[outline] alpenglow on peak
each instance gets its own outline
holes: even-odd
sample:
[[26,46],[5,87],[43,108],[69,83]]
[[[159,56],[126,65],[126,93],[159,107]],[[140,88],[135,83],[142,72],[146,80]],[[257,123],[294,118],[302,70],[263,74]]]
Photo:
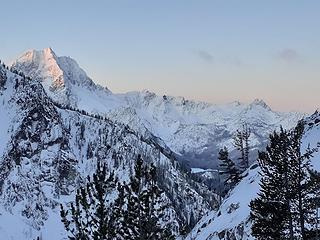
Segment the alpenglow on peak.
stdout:
[[78,96],[76,95],[80,88],[89,91],[93,91],[97,90],[110,92],[108,89],[95,84],[91,78],[87,76],[86,72],[82,69],[74,59],[64,56],[58,57],[52,49],[53,48],[46,48],[42,50],[31,50],[27,51],[17,58],[12,65],[12,67],[21,71],[27,76],[33,79],[41,81],[48,95],[55,101],[62,104],[66,104],[76,106]]

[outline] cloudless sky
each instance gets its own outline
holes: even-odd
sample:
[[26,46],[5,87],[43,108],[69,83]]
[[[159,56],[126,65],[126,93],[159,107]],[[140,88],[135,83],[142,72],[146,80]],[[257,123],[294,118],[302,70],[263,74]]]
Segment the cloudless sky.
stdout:
[[75,59],[94,81],[109,88],[114,92],[121,92],[148,89],[159,94],[178,95],[193,99],[217,103],[223,103],[237,100],[248,102],[256,98],[263,99],[276,110],[295,110],[311,112],[320,106],[320,1],[316,0],[305,1],[297,0],[270,0],[266,1],[246,0],[209,1],[201,0],[163,0],[159,1],[147,0],[143,1],[135,0],[104,1],[62,0],[49,1],[45,0],[1,0],[0,5],[1,10],[0,58],[8,63],[28,49],[39,49],[50,47],[60,56],[66,55]]

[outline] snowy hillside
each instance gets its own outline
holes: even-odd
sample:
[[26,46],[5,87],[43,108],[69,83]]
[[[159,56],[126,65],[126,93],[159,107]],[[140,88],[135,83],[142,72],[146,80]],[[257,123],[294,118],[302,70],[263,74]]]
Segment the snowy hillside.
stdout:
[[75,190],[86,181],[86,177],[94,171],[98,160],[106,163],[110,172],[114,171],[121,181],[127,181],[132,174],[134,164],[138,154],[142,154],[143,159],[156,165],[159,172],[159,184],[165,192],[166,199],[165,203],[169,204],[171,210],[169,215],[163,216],[163,220],[177,235],[180,229],[192,224],[215,206],[215,195],[208,191],[205,186],[192,180],[187,172],[182,169],[175,159],[173,152],[159,139],[149,133],[140,134],[123,124],[115,122],[100,116],[89,115],[77,110],[61,107],[51,100],[39,81],[20,76],[0,66],[0,112],[1,120],[0,131],[1,135],[0,142],[0,233],[1,239],[24,240],[30,240],[39,237],[46,240],[59,240],[65,238],[65,233],[59,217],[59,204],[69,202],[74,199]]
[[[85,110],[90,113],[98,113],[120,122],[127,124],[133,129],[139,132],[144,132],[148,130],[162,139],[171,149],[180,154],[181,158],[189,162],[192,167],[216,167],[216,156],[219,148],[226,146],[233,150],[232,137],[237,129],[241,128],[243,123],[247,123],[252,129],[251,143],[253,152],[265,145],[268,134],[281,125],[285,128],[292,128],[304,115],[299,113],[283,113],[272,111],[268,105],[261,100],[255,100],[249,104],[242,104],[238,102],[222,105],[215,105],[207,103],[188,100],[182,97],[160,96],[148,91],[136,92],[131,92],[124,94],[113,94],[108,90],[94,83],[78,65],[74,60],[68,57],[58,57],[50,48],[39,51],[32,50],[25,53],[14,62],[13,67],[21,71],[32,78],[40,80],[49,96],[56,102]],[[254,153],[252,159],[256,158]]]
[[[251,223],[249,218],[250,210],[249,205],[250,201],[256,198],[259,191],[259,182],[261,177],[259,173],[260,169],[258,164],[253,164],[248,171],[248,175],[228,194],[219,209],[208,213],[198,222],[196,226],[185,240],[210,240],[233,239],[240,239],[245,240],[254,239],[251,235]],[[306,128],[302,141],[302,152],[310,145],[312,147],[317,147],[317,145],[320,141],[320,113],[316,113],[306,119]],[[316,152],[312,159],[312,168],[320,172],[320,153]]]

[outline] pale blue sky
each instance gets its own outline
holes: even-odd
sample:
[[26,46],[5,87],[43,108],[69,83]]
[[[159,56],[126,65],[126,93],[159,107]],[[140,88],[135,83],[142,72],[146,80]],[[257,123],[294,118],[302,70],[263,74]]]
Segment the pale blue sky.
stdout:
[[51,46],[58,55],[65,55],[73,57],[97,83],[108,86],[113,92],[148,89],[159,94],[177,95],[217,103],[222,103],[237,100],[247,102],[257,98],[262,98],[276,110],[289,110],[312,111],[320,106],[320,15],[320,1],[277,0],[259,1],[254,0],[206,1],[197,0],[127,1],[84,1],[9,0],[1,2],[0,58],[8,62],[27,49],[40,49]]

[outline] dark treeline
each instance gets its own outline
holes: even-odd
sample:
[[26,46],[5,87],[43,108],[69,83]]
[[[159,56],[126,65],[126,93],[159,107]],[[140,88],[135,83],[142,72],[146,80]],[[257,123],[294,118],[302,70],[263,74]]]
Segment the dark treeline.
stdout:
[[[113,174],[107,175],[106,165],[99,163],[93,177],[88,177],[88,183],[83,187],[77,190],[75,201],[68,207],[61,205],[61,219],[68,234],[68,238],[72,240],[112,240],[116,239],[123,240],[140,240],[144,239],[157,240],[171,240],[175,239],[169,226],[164,226],[162,220],[164,213],[168,210],[169,206],[163,203],[163,191],[157,186],[157,168],[153,165],[148,165],[144,164],[140,155],[139,155],[134,168],[134,174],[128,183],[119,181]],[[115,194],[117,197],[113,200]]]

